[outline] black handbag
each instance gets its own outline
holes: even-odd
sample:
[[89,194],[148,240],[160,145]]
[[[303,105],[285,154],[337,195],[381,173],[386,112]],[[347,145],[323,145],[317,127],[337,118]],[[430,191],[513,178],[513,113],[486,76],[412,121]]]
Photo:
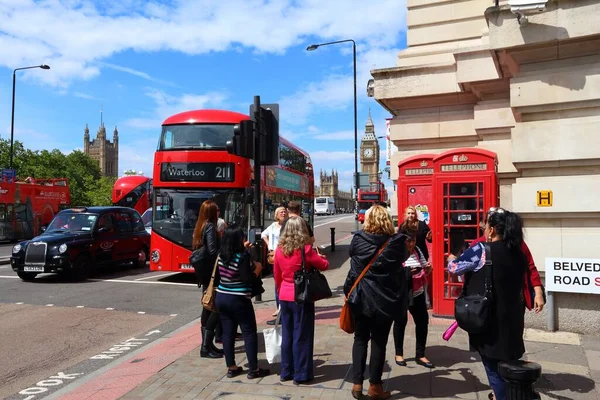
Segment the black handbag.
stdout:
[[485,292],[483,295],[479,294],[468,294],[467,288],[469,283],[466,281],[461,295],[455,301],[455,318],[459,327],[467,332],[471,334],[478,334],[483,332],[486,328],[487,322],[490,315],[493,300],[492,287],[492,270],[493,266],[491,257],[492,257],[491,249],[488,244],[484,244],[485,254],[486,259],[484,264],[485,272]]
[[325,276],[317,269],[313,267],[310,271],[306,271],[305,260],[305,248],[300,248],[302,260],[301,269],[294,273],[294,280],[295,302],[298,304],[303,304],[309,302],[315,302],[332,296],[332,292]]

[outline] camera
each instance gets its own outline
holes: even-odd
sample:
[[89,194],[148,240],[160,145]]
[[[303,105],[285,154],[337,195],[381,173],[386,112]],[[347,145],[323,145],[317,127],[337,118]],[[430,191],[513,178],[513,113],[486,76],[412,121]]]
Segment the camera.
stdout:
[[547,6],[548,0],[544,1],[538,0],[509,0],[509,4],[511,12],[517,15],[517,18],[520,25],[524,25],[528,22],[527,15],[537,14],[545,11]]

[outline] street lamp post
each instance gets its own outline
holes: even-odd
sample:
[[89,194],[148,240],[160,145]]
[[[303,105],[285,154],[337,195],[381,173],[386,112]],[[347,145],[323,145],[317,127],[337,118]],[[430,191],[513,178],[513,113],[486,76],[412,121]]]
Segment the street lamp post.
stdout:
[[[354,165],[354,174],[355,178],[354,180],[355,190],[356,206],[358,202],[359,177],[358,168],[358,136],[357,113],[357,84],[356,61],[356,42],[352,39],[343,40],[317,44],[313,44],[307,47],[306,51],[313,51],[322,46],[351,42],[353,46],[353,65],[354,87]],[[358,230],[358,220],[355,220],[355,230]]]
[[10,156],[9,169],[13,169],[13,156],[14,134],[14,124],[15,102],[16,75],[16,71],[28,69],[40,68],[47,70],[51,68],[47,65],[43,64],[41,65],[33,66],[17,68],[13,70],[12,93],[12,105],[11,126],[10,147],[10,151],[9,158]]

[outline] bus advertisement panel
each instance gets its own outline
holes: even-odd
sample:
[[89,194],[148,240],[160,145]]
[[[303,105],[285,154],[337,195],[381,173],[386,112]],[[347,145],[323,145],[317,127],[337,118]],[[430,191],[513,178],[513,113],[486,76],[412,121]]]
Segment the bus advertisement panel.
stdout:
[[[233,138],[233,126],[249,118],[248,114],[219,110],[198,110],[185,112],[171,116],[164,121],[158,148],[155,154],[153,176],[153,213],[150,270],[193,272],[193,268],[189,263],[192,246],[192,238],[200,206],[206,200],[211,199],[219,206],[220,217],[228,224],[236,224],[248,230],[253,222],[252,197],[253,161],[226,152],[226,143]],[[309,155],[284,139],[280,137],[280,165],[261,167],[261,197],[263,226],[267,227],[274,219],[274,211],[278,206],[287,204],[290,200],[298,200],[303,206],[303,216],[311,225],[313,220],[314,181],[312,164]]]
[[49,224],[57,213],[63,209],[70,207],[70,192],[67,178],[47,179],[40,179],[28,178],[24,181],[0,181],[0,241],[10,241],[30,239],[42,233],[42,229]]

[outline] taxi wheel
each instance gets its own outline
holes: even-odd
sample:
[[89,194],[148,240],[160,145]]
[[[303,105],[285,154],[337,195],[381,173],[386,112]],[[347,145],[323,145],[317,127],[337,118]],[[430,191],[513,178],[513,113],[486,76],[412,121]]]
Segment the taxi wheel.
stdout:
[[21,280],[22,279],[24,281],[29,282],[33,281],[37,275],[37,273],[28,272],[18,271],[17,274]]
[[84,280],[88,279],[91,273],[91,266],[89,258],[85,255],[81,255],[73,262],[72,277],[76,280]]
[[138,268],[144,268],[148,259],[148,251],[146,247],[142,247],[138,252],[138,256],[134,262],[134,265]]

